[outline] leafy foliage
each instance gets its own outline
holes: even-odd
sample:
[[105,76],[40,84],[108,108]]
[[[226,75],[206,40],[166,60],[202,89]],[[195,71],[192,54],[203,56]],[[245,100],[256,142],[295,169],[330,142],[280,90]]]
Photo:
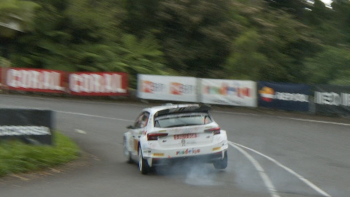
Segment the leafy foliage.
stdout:
[[[111,0],[98,1],[84,0],[34,0],[30,1],[12,0],[3,0],[0,4],[0,22],[14,15],[30,19],[29,15],[36,14],[32,21],[23,21],[23,29],[32,26],[32,31],[21,34],[11,34],[14,39],[2,38],[0,48],[5,48],[13,65],[21,67],[56,69],[67,71],[121,71],[129,73],[132,88],[136,88],[136,79],[138,73],[183,75],[203,77],[243,79],[301,83],[348,83],[347,77],[349,72],[348,61],[350,38],[350,2],[346,0],[337,0],[332,2],[332,9],[328,8],[321,0],[315,0],[311,3],[306,0],[256,0],[252,1],[238,0],[124,0],[117,1]],[[40,9],[33,13],[38,4]]]
[[350,62],[350,54],[348,49],[342,48],[329,47],[325,47],[323,51],[318,54],[315,58],[308,59],[307,64],[307,74],[311,78],[308,80],[312,83],[331,84],[343,84],[341,85],[349,84],[349,80],[350,66],[349,68]]
[[0,3],[0,37],[12,37],[16,32],[17,31],[25,31],[30,29],[31,27],[31,20],[34,16],[34,12],[39,6],[39,5],[33,2],[20,0],[2,0]]
[[230,52],[230,45],[234,32],[234,21],[229,17],[231,5],[230,1],[224,0],[195,0],[191,1],[173,0],[162,1],[158,14],[158,20],[161,25],[160,33],[158,35],[163,47],[163,51],[166,57],[169,68],[178,70],[182,75],[190,75],[200,77],[216,77],[213,71],[222,69],[223,63]]

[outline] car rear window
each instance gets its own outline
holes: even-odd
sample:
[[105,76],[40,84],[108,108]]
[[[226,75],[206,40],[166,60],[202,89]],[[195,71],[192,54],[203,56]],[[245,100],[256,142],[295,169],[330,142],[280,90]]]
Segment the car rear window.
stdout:
[[155,118],[154,125],[155,127],[162,128],[179,127],[186,126],[201,125],[208,124],[212,122],[212,120],[209,115],[210,114],[204,113],[194,113],[188,114],[179,114],[165,115]]

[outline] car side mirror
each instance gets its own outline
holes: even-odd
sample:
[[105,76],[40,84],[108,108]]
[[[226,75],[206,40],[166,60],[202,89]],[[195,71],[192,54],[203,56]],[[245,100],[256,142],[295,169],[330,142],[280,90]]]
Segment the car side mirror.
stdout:
[[129,129],[133,129],[135,128],[131,125],[130,125],[125,128]]

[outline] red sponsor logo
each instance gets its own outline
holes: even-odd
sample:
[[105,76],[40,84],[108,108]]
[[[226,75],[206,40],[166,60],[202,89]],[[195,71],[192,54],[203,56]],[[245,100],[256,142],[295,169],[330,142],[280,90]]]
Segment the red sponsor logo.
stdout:
[[127,75],[124,73],[97,72],[95,73],[89,72],[81,72],[79,73],[71,73],[69,77],[69,87],[71,94],[80,95],[125,95],[127,94]]
[[155,83],[151,81],[150,81],[145,80],[141,81],[141,91],[147,93],[161,92],[164,91],[164,84],[160,83]]
[[171,94],[180,95],[182,94],[182,85],[181,83],[173,82],[171,83],[170,84],[170,92]]
[[63,86],[63,82],[64,72],[51,70],[37,69],[29,69],[15,68],[13,69],[8,69],[6,75],[6,84],[9,89],[25,91],[49,92],[63,92],[65,88]]
[[197,134],[195,133],[191,134],[188,134],[174,135],[174,138],[175,140],[182,139],[197,138]]
[[275,92],[272,88],[267,87],[263,87],[260,91],[259,89],[259,93],[261,97],[261,99],[267,102],[271,102],[273,100]]
[[171,82],[170,85],[170,93],[175,95],[192,94],[193,92],[194,87],[191,85],[186,85],[181,83],[175,82]]
[[196,149],[192,148],[193,149],[187,149],[182,151],[178,151],[177,150],[176,155],[182,155],[195,154],[199,154],[200,153],[200,149]]
[[153,82],[149,81],[142,81],[142,92],[148,93],[152,93],[153,91]]

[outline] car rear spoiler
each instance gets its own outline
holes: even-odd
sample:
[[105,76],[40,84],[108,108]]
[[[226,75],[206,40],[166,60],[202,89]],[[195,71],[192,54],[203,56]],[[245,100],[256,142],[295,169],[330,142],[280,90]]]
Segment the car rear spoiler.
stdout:
[[195,105],[183,107],[180,105],[177,106],[179,107],[167,109],[158,111],[155,115],[155,117],[172,114],[186,113],[190,113],[203,112],[208,113],[211,109],[212,108],[208,105],[203,104],[199,105]]

